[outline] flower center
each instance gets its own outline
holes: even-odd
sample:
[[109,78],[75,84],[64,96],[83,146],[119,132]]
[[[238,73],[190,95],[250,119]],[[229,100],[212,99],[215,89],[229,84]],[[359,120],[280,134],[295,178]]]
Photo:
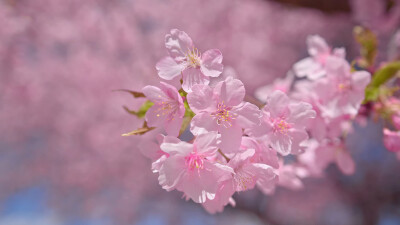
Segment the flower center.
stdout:
[[273,130],[276,132],[278,132],[282,134],[287,134],[288,131],[291,127],[291,125],[284,120],[285,119],[280,118],[273,120]]
[[351,87],[350,85],[344,82],[340,83],[338,85],[338,91],[341,93],[346,91],[350,89]]
[[255,183],[254,178],[252,175],[242,171],[236,171],[236,176],[235,174],[234,179],[237,185],[238,191],[244,191],[248,189],[248,188],[252,188],[254,184]]
[[158,107],[156,111],[157,113],[157,117],[164,116],[168,116],[169,121],[170,120],[173,120],[178,108],[176,102],[174,101],[163,101],[156,103]]
[[200,66],[201,58],[201,54],[198,50],[197,48],[193,48],[192,50],[188,50],[188,53],[186,55],[186,60],[188,63],[190,67],[196,68]]
[[191,155],[185,157],[185,164],[190,170],[197,169],[203,169],[204,157],[201,155],[197,154],[197,152],[193,152],[189,154]]
[[226,106],[223,102],[217,104],[217,109],[215,112],[211,113],[211,116],[215,117],[217,119],[217,123],[218,125],[222,125],[228,128],[232,126],[232,122],[235,118],[236,120],[237,115],[231,112],[230,113],[231,107]]

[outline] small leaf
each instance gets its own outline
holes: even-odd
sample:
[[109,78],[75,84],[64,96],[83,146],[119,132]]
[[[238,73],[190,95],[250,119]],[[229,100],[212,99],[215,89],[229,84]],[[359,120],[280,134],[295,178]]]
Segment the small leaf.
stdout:
[[149,127],[147,126],[147,122],[144,122],[143,127],[127,133],[122,134],[122,136],[140,135],[142,135],[156,128],[154,127]]
[[367,87],[365,91],[365,98],[364,103],[368,101],[375,101],[379,96],[380,91],[379,90],[380,86],[388,81],[396,75],[400,70],[400,61],[396,61],[387,64],[377,71],[374,75],[371,82]]
[[366,28],[360,26],[356,26],[353,31],[354,36],[355,40],[359,43],[361,48],[360,51],[362,58],[359,63],[360,65],[364,65],[366,68],[374,65],[376,56],[377,54],[377,50],[378,42],[375,34],[370,30]]
[[131,94],[134,98],[139,98],[146,97],[143,93],[129,90],[125,89],[118,89],[116,90],[112,90],[115,91],[126,92]]
[[146,101],[139,109],[138,111],[130,110],[128,107],[124,106],[123,107],[125,110],[126,111],[131,114],[137,116],[139,118],[143,118],[150,107],[154,105],[154,103],[150,101]]

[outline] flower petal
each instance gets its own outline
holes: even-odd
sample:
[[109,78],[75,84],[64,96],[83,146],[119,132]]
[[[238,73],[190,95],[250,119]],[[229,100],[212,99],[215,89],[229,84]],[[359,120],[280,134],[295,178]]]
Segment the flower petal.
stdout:
[[193,149],[193,145],[189,143],[180,141],[182,142],[180,142],[177,143],[169,142],[162,143],[160,146],[161,150],[171,155],[181,155],[185,156],[191,153]]
[[165,45],[171,57],[178,62],[184,60],[187,52],[193,49],[193,43],[190,37],[184,32],[176,29],[172,29],[169,34],[166,35],[165,40]]
[[194,146],[195,145],[198,152],[201,153],[208,153],[212,154],[216,152],[217,151],[219,146],[218,133],[216,132],[209,132],[207,133],[198,135],[194,142]]
[[160,107],[157,105],[153,105],[153,106],[149,108],[145,115],[145,119],[149,127],[163,127],[166,122],[168,118],[167,117],[167,116],[160,113]]
[[187,196],[197,203],[204,203],[209,199],[216,194],[220,183],[229,179],[233,171],[230,167],[225,166],[215,163],[215,164],[205,160],[203,169],[187,171],[182,178],[182,182],[180,184],[177,189],[184,192]]
[[172,157],[166,158],[161,167],[159,171],[159,178],[158,176],[159,183],[162,187],[164,189],[168,191],[172,190],[177,186],[180,181],[182,176],[186,170],[185,165],[184,157],[182,156],[174,156],[176,157]]
[[144,94],[150,101],[155,102],[161,102],[167,100],[168,100],[168,96],[159,88],[155,86],[151,86],[149,85],[142,88],[143,95]]
[[236,119],[236,123],[242,127],[243,128],[249,128],[255,126],[260,125],[261,121],[261,112],[258,107],[252,104],[247,102],[243,102],[243,103],[231,110],[239,116]]
[[330,54],[330,48],[326,42],[323,38],[317,35],[312,35],[307,38],[307,40],[308,52],[310,56],[312,56],[325,55]]
[[400,152],[400,131],[398,132],[390,131],[390,130],[385,128],[383,131],[384,135],[384,144],[386,148],[390,151],[395,152]]
[[181,128],[182,124],[183,117],[175,117],[171,120],[167,120],[165,123],[165,130],[168,135],[176,137],[179,135],[179,132]]
[[222,183],[219,188],[214,199],[213,200],[209,200],[202,204],[202,205],[206,210],[208,212],[212,214],[216,213],[217,212],[222,212],[225,205],[226,206],[229,202],[230,204],[231,197],[234,193],[235,191],[234,186],[232,180],[229,180]]
[[203,75],[199,69],[195,68],[188,68],[183,71],[183,81],[182,86],[183,90],[189,93],[190,92],[192,92],[192,87],[195,85],[199,84],[208,85],[210,81],[209,82],[209,78]]
[[351,156],[346,150],[342,149],[343,150],[338,151],[336,158],[336,162],[339,168],[344,174],[349,175],[353,174],[355,171],[355,164]]
[[188,103],[192,111],[197,114],[203,111],[215,111],[215,105],[216,105],[214,101],[212,101],[213,97],[213,92],[212,88],[207,85],[194,85],[192,88],[192,92],[188,93],[187,98]]
[[243,100],[245,96],[245,89],[243,84],[240,80],[231,78],[232,77],[228,77],[226,80],[221,82],[217,83],[214,89],[214,93],[218,94],[220,97],[219,96],[219,101],[224,103],[224,105],[229,106],[235,106],[240,104]]
[[312,109],[312,105],[308,103],[304,102],[294,102],[290,104],[289,105],[290,113],[290,117],[288,118],[288,122],[295,124],[296,127],[303,127],[308,124],[310,123],[309,119],[315,118],[316,116],[316,112]]
[[233,125],[233,126],[226,128],[222,126],[220,126],[221,139],[221,143],[220,147],[224,153],[235,153],[239,150],[242,137],[242,128],[237,125]]
[[201,61],[202,61],[201,68],[202,73],[206,76],[213,77],[217,77],[221,74],[223,70],[222,59],[223,59],[222,54],[218,49],[213,49],[207,51],[202,54]]
[[276,90],[270,96],[267,100],[267,103],[263,110],[269,112],[270,112],[272,118],[281,117],[282,117],[286,118],[289,114],[289,108],[288,108],[290,100],[288,96],[284,93],[282,91]]
[[156,64],[156,68],[158,72],[159,77],[166,80],[171,80],[180,75],[181,75],[181,73],[185,68],[185,64],[183,63],[178,64],[173,58],[169,57],[166,57],[162,59]]
[[194,135],[198,135],[204,133],[206,133],[212,131],[218,131],[218,127],[219,127],[215,118],[216,117],[212,117],[209,113],[205,112],[201,113],[200,113],[194,116],[191,121],[191,126],[190,130]]

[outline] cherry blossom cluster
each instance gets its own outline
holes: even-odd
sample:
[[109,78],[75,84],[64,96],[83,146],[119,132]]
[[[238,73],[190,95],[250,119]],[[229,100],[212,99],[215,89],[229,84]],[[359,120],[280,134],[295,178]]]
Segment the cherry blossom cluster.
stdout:
[[[155,129],[152,138],[144,140],[140,143],[141,152],[153,161],[151,170],[158,175],[159,184],[167,191],[177,190],[183,193],[184,197],[202,205],[210,213],[220,212],[228,204],[235,205],[233,193],[250,190],[256,187],[265,194],[272,194],[278,185],[293,189],[302,188],[302,178],[322,176],[328,164],[336,163],[339,169],[347,175],[355,172],[355,164],[345,144],[346,136],[353,131],[352,126],[354,121],[362,122],[367,117],[363,112],[368,110],[363,104],[366,92],[371,82],[371,74],[368,69],[358,68],[346,61],[345,48],[331,48],[320,35],[309,36],[307,40],[309,57],[301,60],[295,64],[284,79],[278,79],[273,84],[258,88],[254,94],[257,100],[246,94],[245,87],[241,81],[226,74],[223,69],[223,57],[219,50],[213,49],[202,52],[196,48],[191,38],[183,31],[173,29],[165,38],[165,45],[169,54],[157,63],[156,67],[159,77],[163,80],[156,86],[146,86],[136,95],[147,98],[140,111],[144,113],[145,122],[142,128],[127,134],[143,134]],[[385,129],[385,144],[392,151],[399,146],[399,133]],[[399,101],[393,98],[386,104],[391,106],[390,116],[398,128],[400,118]],[[388,107],[382,104],[374,104],[375,111],[389,111]]]

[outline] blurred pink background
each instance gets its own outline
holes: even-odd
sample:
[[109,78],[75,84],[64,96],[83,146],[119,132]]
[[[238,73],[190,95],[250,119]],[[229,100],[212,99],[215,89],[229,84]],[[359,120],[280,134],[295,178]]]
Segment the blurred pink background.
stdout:
[[[359,0],[334,2],[326,0],[315,3],[308,1],[216,0],[86,0],[1,0],[0,5],[0,195],[1,207],[0,224],[221,224],[400,224],[400,191],[399,162],[381,146],[381,124],[370,122],[365,128],[357,127],[357,133],[350,138],[348,145],[357,162],[357,173],[351,177],[342,176],[335,167],[328,168],[326,178],[306,180],[305,190],[295,191],[280,189],[272,196],[264,196],[255,190],[237,195],[237,208],[227,208],[221,215],[209,215],[198,205],[186,201],[176,192],[168,193],[158,185],[157,177],[151,173],[150,162],[141,155],[137,147],[140,137],[121,137],[121,134],[136,128],[143,122],[123,111],[122,106],[138,107],[143,101],[132,99],[129,94],[111,91],[120,88],[139,90],[145,85],[159,82],[154,64],[165,54],[164,37],[173,27],[189,33],[199,49],[219,48],[223,54],[225,68],[232,70],[246,85],[248,94],[253,94],[255,89],[285,75],[294,63],[307,55],[305,40],[309,34],[319,34],[333,46],[346,47],[349,60],[357,56],[358,48],[352,36],[353,27],[360,24],[368,26],[376,32],[380,40],[380,60],[387,59],[388,45],[393,34],[399,28],[400,14],[400,3],[396,1]],[[10,208],[15,196],[35,188],[28,196],[41,193],[39,198],[18,200],[29,205],[44,201],[37,220],[29,219],[24,222],[30,208],[19,214],[14,212],[18,207]]]

